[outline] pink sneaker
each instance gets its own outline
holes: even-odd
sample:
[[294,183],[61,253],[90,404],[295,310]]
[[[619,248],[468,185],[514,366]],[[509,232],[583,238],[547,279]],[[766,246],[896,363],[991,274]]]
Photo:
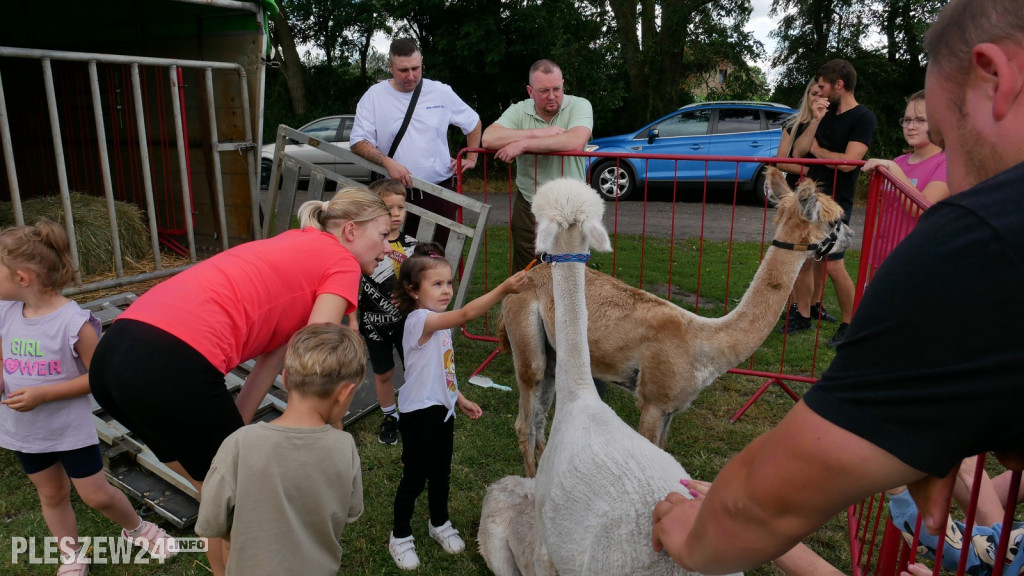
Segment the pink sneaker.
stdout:
[[160,559],[170,558],[176,554],[179,549],[176,540],[164,530],[152,522],[144,521],[140,535],[134,536],[130,536],[127,530],[122,529],[122,537],[126,539],[130,544],[137,545],[147,550],[152,557]]
[[66,563],[63,557],[61,559],[62,564],[58,570],[55,576],[87,576],[89,571],[90,565],[86,556],[86,550],[78,550],[73,560]]

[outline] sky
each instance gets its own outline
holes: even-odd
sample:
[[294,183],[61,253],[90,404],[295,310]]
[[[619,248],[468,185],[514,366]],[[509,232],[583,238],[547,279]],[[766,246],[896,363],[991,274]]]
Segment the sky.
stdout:
[[777,18],[770,18],[768,14],[771,7],[772,0],[751,0],[752,8],[752,14],[745,30],[752,33],[764,46],[766,55],[764,60],[752,62],[765,72],[770,86],[774,85],[778,78],[776,72],[770,68],[769,61],[775,49],[776,43],[774,39],[769,38],[768,34],[773,30],[776,24]]

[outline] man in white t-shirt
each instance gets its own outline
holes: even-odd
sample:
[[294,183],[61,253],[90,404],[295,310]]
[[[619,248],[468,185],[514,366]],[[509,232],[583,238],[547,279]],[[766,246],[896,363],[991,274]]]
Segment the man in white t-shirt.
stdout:
[[[399,180],[408,188],[412,188],[412,176],[454,190],[453,179],[455,164],[449,149],[447,135],[449,124],[457,127],[467,136],[467,147],[479,147],[482,130],[479,115],[446,84],[422,78],[422,56],[414,40],[409,37],[393,40],[389,51],[388,66],[393,78],[370,87],[359,101],[350,138],[351,150],[360,156],[385,168],[391,178]],[[455,220],[456,206],[433,196],[410,192],[409,202]],[[416,88],[422,81],[422,87],[406,131],[393,155],[388,154],[399,132]],[[470,153],[462,161],[462,171],[476,166],[477,153]],[[406,231],[414,235],[418,219],[410,214],[407,219]],[[444,244],[447,238],[447,229],[440,229],[434,239]]]

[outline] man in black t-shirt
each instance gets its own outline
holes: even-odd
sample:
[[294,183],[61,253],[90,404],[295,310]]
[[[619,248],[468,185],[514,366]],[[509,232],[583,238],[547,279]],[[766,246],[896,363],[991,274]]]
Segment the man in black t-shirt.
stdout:
[[884,262],[868,288],[834,361],[821,379],[774,429],[757,438],[722,469],[704,500],[689,500],[673,492],[654,508],[652,541],[690,571],[724,573],[752,568],[781,555],[837,513],[868,496],[906,483],[930,534],[943,533],[960,459],[991,450],[1008,469],[1024,470],[1024,353],[1019,332],[1024,324],[1021,288],[1024,283],[1024,129],[1024,15],[1019,0],[950,0],[927,36],[925,48],[929,58],[926,88],[930,138],[946,149],[948,183],[952,196],[928,209],[915,228]]
[[[857,101],[854,93],[858,76],[853,66],[845,60],[836,59],[828,62],[819,69],[816,76],[820,96],[813,106],[814,133],[808,149],[809,157],[830,160],[858,161],[863,159],[874,139],[877,121],[875,115]],[[778,332],[791,333],[810,328],[818,322],[819,314],[823,320],[836,321],[824,312],[820,302],[825,274],[833,283],[841,313],[841,323],[828,343],[832,348],[842,341],[853,314],[854,284],[845,264],[843,253],[829,254],[826,262],[807,261],[801,271],[793,290],[798,315],[792,312]],[[855,188],[861,167],[853,165],[811,165],[807,176],[816,181],[822,192],[833,196],[845,212],[844,220],[850,224]]]

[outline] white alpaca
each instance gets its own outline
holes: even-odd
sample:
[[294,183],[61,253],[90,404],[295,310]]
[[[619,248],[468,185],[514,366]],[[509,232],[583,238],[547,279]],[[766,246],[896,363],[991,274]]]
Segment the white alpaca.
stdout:
[[[572,317],[590,321],[590,368],[596,377],[634,392],[641,411],[639,433],[664,449],[672,416],[688,407],[702,389],[714,382],[720,375],[754,353],[771,331],[785,304],[802,264],[830,235],[836,240],[833,253],[847,248],[853,233],[841,222],[842,210],[832,199],[816,193],[814,182],[805,179],[794,194],[778,171],[770,168],[768,180],[774,194],[779,196],[774,245],[767,250],[758,271],[740,303],[723,318],[700,317],[668,301],[589,268],[585,269],[586,311]],[[504,299],[498,333],[505,349],[512,350],[520,396],[520,410],[515,424],[527,475],[533,476],[544,445],[544,430],[554,394],[552,382],[555,343],[561,344],[562,330],[558,329],[553,285],[560,265],[535,267],[530,273],[530,282],[520,293]],[[578,283],[584,284],[582,269]]]
[[534,479],[515,476],[508,476],[489,486],[482,503],[480,525],[477,536],[480,553],[490,570],[497,576],[534,576],[533,564],[536,547]]
[[[678,462],[630,428],[598,396],[591,377],[584,284],[584,263],[565,261],[552,264],[558,360],[555,370],[555,387],[558,398],[549,441],[535,478],[536,536],[533,570],[534,574],[599,574],[622,575],[651,574],[687,574],[665,553],[654,553],[651,543],[652,509],[670,491],[681,492],[680,479],[689,477]],[[532,207],[538,223],[536,249],[554,255],[587,254],[590,248],[610,251],[610,242],[601,220],[604,204],[594,191],[580,181],[559,178],[539,188]]]

